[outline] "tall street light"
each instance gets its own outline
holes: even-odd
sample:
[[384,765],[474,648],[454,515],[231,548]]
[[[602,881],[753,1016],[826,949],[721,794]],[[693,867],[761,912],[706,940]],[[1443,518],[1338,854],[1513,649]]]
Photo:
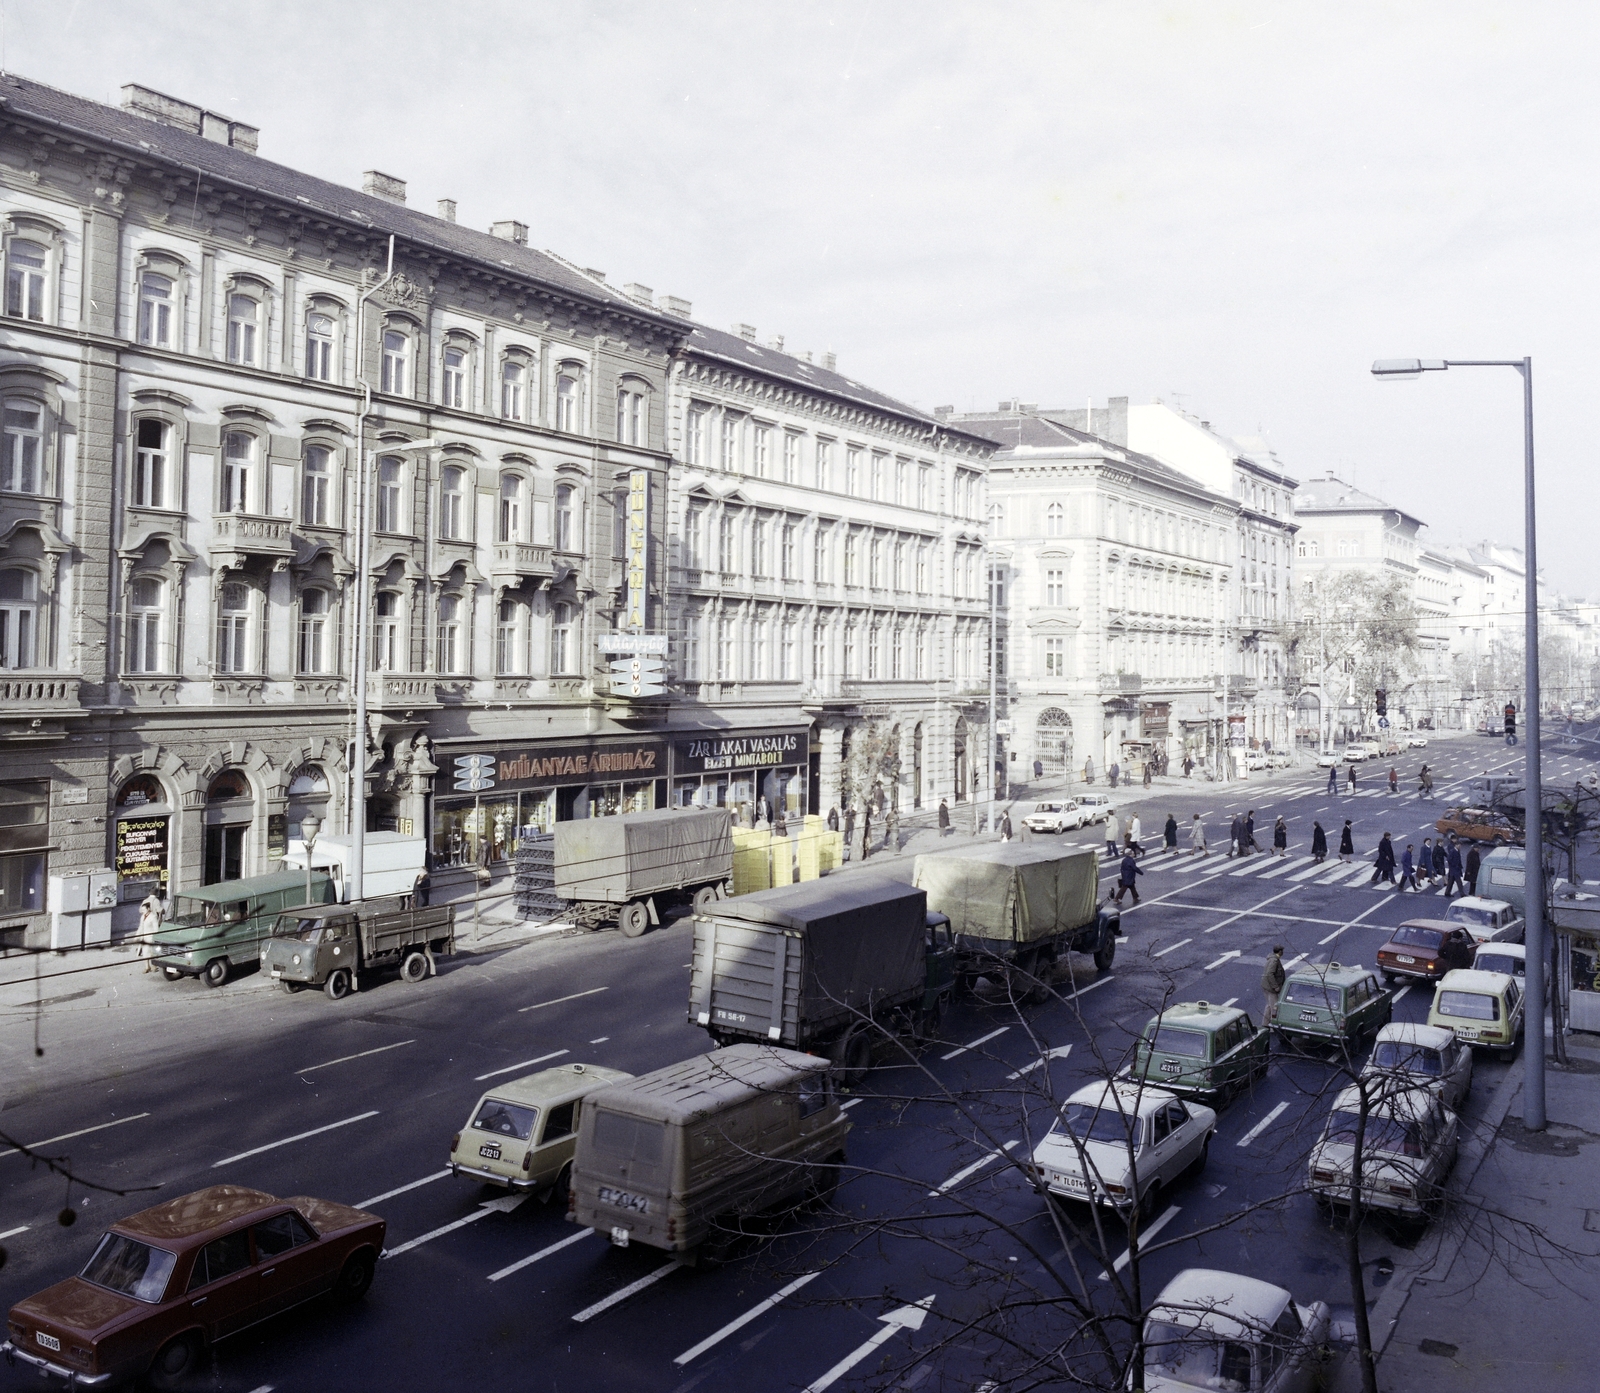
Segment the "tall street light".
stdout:
[[1519,360],[1434,360],[1406,359],[1374,361],[1371,371],[1380,380],[1413,380],[1426,371],[1442,371],[1452,367],[1511,367],[1523,377],[1525,470],[1525,632],[1526,708],[1525,797],[1526,999],[1530,1013],[1536,1014],[1536,1025],[1527,1032],[1528,1049],[1524,1098],[1524,1127],[1535,1132],[1546,1127],[1544,1025],[1547,950],[1544,917],[1544,882],[1542,858],[1542,784],[1540,760],[1540,692],[1538,650],[1538,596],[1531,356]]

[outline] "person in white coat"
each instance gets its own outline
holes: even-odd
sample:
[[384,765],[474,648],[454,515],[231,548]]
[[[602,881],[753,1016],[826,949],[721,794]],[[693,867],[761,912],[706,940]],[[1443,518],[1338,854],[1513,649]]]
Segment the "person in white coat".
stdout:
[[157,943],[164,917],[164,904],[159,894],[153,890],[140,903],[137,933],[140,954],[144,959],[144,972],[155,970],[154,958],[157,951]]
[[1105,825],[1105,832],[1108,858],[1117,859],[1120,854],[1120,824],[1114,810],[1108,809]]
[[1195,813],[1192,818],[1190,834],[1191,848],[1191,855],[1206,856],[1208,852],[1205,830],[1199,814]]
[[1143,856],[1142,839],[1142,826],[1140,817],[1136,814],[1131,819],[1128,830],[1128,835],[1130,847],[1135,857]]

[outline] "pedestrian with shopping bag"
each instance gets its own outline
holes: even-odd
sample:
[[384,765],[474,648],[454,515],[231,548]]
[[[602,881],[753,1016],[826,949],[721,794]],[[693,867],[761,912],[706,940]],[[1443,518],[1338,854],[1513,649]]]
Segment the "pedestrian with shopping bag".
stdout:
[[1108,859],[1115,859],[1121,850],[1120,841],[1120,823],[1114,811],[1108,809],[1105,827],[1105,833]]

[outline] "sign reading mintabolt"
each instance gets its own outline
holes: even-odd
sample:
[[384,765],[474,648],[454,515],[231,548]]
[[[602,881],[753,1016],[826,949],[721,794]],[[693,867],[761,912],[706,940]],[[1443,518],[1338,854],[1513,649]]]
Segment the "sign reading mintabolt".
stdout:
[[808,733],[804,731],[779,731],[732,735],[709,734],[691,739],[679,739],[675,746],[675,770],[680,774],[797,764],[807,759],[809,752]]

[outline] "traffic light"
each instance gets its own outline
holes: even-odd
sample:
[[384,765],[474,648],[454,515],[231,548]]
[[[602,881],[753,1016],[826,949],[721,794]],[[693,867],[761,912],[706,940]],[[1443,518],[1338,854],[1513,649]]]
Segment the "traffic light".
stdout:
[[1375,692],[1376,714],[1381,717],[1387,715],[1387,694],[1386,689],[1379,688]]
[[1507,703],[1504,709],[1504,731],[1507,737],[1514,737],[1516,733],[1516,709],[1513,703]]

